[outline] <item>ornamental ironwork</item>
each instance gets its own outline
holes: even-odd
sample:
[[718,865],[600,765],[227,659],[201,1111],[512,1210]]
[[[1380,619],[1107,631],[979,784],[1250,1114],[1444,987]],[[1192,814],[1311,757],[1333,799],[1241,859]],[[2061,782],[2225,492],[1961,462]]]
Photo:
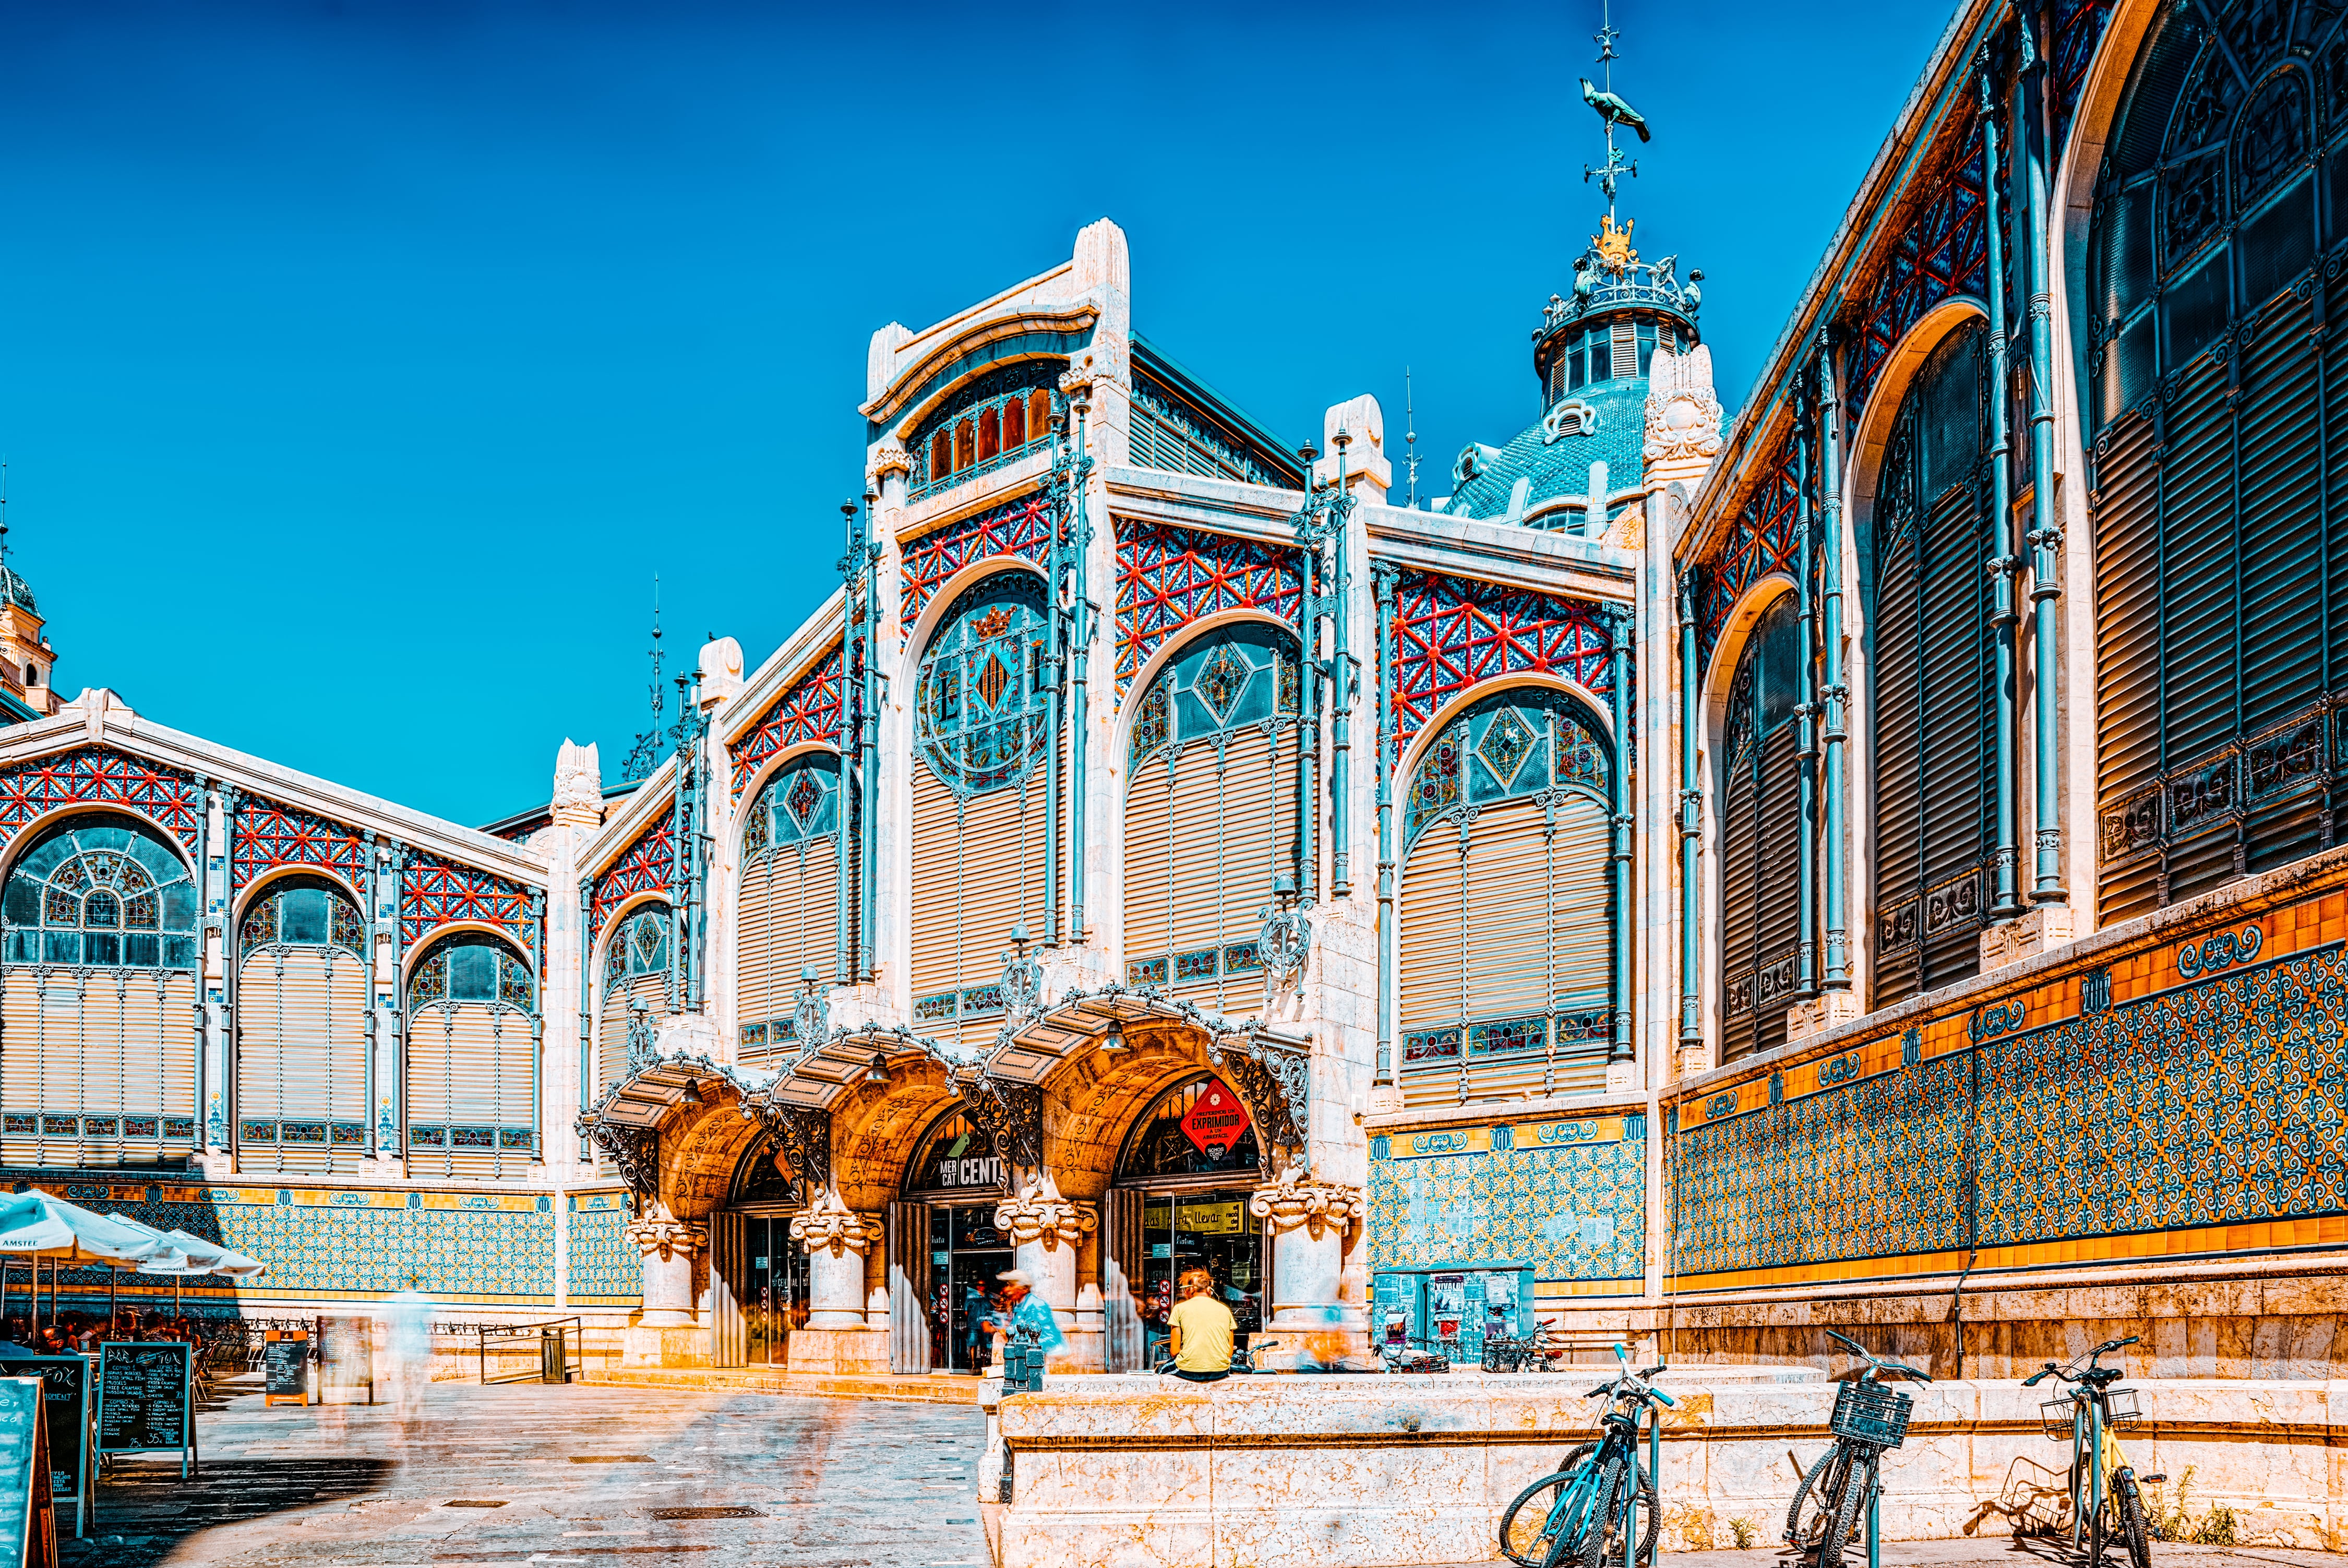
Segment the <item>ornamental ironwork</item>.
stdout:
[[918,617],[932,595],[963,567],[995,556],[1015,556],[1042,566],[1052,552],[1056,508],[1052,499],[1040,494],[1023,497],[984,512],[953,521],[908,542],[902,549],[902,621],[909,625]]
[[597,1120],[587,1124],[586,1132],[602,1157],[639,1199],[650,1199],[656,1192],[658,1174],[658,1132],[655,1129],[639,1128]]
[[842,734],[842,651],[836,645],[813,669],[775,699],[761,715],[756,727],[729,746],[732,796],[738,799],[751,777],[766,760],[794,746],[812,742],[839,746]]
[[1305,1134],[1309,1126],[1311,1053],[1308,1044],[1289,1042],[1251,1032],[1241,1036],[1210,1035],[1207,1059],[1246,1103],[1268,1159],[1276,1150],[1288,1150],[1287,1166],[1303,1171],[1311,1169]]
[[88,747],[25,763],[0,775],[0,840],[11,839],[26,825],[74,804],[101,804],[127,808],[174,836],[191,855],[197,851],[202,830],[204,789],[192,776],[102,747]]
[[1405,748],[1447,699],[1484,681],[1513,674],[1555,674],[1602,696],[1612,692],[1612,648],[1596,603],[1447,575],[1406,571],[1399,575],[1394,631],[1393,698],[1395,746]]
[[290,865],[312,865],[337,873],[364,896],[367,892],[368,849],[358,829],[254,796],[241,796],[236,808],[232,865],[234,889],[240,892],[270,870]]
[[627,901],[647,892],[669,895],[674,881],[675,813],[664,811],[641,831],[623,852],[592,881],[585,941],[592,946],[614,911]]
[[968,1118],[984,1133],[1007,1171],[1041,1170],[1043,1163],[1042,1090],[1039,1087],[998,1079],[983,1074],[959,1081],[955,1086]]
[[1301,558],[1294,549],[1165,524],[1120,520],[1117,545],[1117,678],[1121,692],[1152,655],[1187,626],[1208,616],[1233,610],[1258,609],[1293,627],[1297,624],[1303,595]]

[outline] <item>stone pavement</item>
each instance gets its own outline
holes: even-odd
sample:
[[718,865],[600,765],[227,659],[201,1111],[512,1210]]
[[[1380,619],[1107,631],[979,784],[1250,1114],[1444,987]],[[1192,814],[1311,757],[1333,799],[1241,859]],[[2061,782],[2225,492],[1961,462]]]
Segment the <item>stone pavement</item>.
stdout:
[[[812,1568],[986,1568],[988,1558],[972,1487],[983,1429],[977,1409],[905,1402],[785,1398],[734,1390],[439,1384],[409,1407],[263,1408],[258,1392],[238,1394],[201,1416],[201,1474],[187,1483],[164,1456],[120,1460],[100,1489],[98,1523],[89,1539],[62,1542],[61,1568],[384,1568],[393,1565],[538,1568],[725,1568],[734,1563]],[[2054,1542],[1991,1540],[1888,1544],[1883,1568],[2078,1568]],[[2156,1568],[2348,1568],[2348,1556],[2274,1549],[2156,1545]],[[1657,1568],[1781,1568],[1779,1554],[1761,1549],[1664,1555]]]
[[258,1393],[239,1394],[199,1419],[202,1475],[183,1484],[175,1458],[122,1460],[100,1488],[98,1525],[89,1540],[62,1542],[61,1568],[352,1568],[380,1564],[543,1564],[550,1568],[653,1568],[658,1564],[789,1563],[794,1568],[983,1568],[988,1558],[972,1489],[983,1422],[976,1408],[617,1387],[434,1384],[414,1407],[263,1408]]

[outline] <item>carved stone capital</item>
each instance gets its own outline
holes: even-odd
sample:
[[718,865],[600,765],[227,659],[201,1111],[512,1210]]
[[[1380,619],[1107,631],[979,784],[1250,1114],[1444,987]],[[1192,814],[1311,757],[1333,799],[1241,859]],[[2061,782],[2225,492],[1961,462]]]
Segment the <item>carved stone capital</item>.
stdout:
[[1029,1245],[1040,1241],[1048,1253],[1065,1244],[1072,1248],[1098,1228],[1098,1217],[1096,1206],[1066,1200],[1045,1184],[1032,1182],[1015,1196],[1002,1202],[995,1212],[995,1225],[1011,1234],[1014,1245]]
[[1282,1233],[1303,1226],[1316,1241],[1332,1231],[1342,1236],[1366,1220],[1366,1201],[1361,1188],[1316,1180],[1292,1166],[1272,1184],[1257,1190],[1250,1200],[1250,1212],[1259,1219],[1270,1220],[1275,1231]]
[[623,1234],[648,1259],[656,1255],[663,1260],[689,1259],[707,1244],[706,1225],[656,1213],[629,1222],[623,1229]]
[[861,1256],[881,1240],[882,1228],[865,1216],[846,1208],[836,1195],[829,1195],[822,1204],[792,1219],[788,1234],[809,1256],[827,1251],[836,1259],[850,1253]]
[[1699,345],[1684,355],[1673,356],[1659,350],[1653,370],[1646,405],[1642,459],[1650,465],[1681,459],[1708,461],[1720,450],[1723,410],[1713,387],[1709,348]]
[[892,439],[884,442],[876,449],[870,470],[870,477],[875,484],[892,473],[901,476],[910,475],[912,468],[912,457],[901,444]]

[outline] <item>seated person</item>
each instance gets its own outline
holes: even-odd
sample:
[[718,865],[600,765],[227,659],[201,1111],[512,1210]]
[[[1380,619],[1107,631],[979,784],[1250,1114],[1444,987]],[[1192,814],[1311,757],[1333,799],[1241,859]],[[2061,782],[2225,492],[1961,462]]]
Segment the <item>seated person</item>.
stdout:
[[1187,1381],[1205,1383],[1223,1380],[1229,1376],[1236,1324],[1231,1311],[1214,1296],[1210,1276],[1205,1269],[1191,1269],[1184,1273],[1179,1281],[1181,1299],[1169,1316],[1169,1347],[1174,1357],[1173,1374]]

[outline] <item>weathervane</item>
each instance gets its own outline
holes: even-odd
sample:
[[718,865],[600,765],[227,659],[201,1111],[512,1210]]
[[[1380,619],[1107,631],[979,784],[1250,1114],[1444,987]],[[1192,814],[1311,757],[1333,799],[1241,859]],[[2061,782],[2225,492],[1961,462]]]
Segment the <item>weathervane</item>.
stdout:
[[661,678],[663,664],[661,639],[659,596],[659,578],[655,573],[653,579],[653,619],[650,653],[651,676],[649,688],[652,727],[637,736],[622,769],[623,780],[633,781],[650,777],[662,737],[664,702]]
[[1615,144],[1614,132],[1618,123],[1635,130],[1643,144],[1652,139],[1644,118],[1611,89],[1611,64],[1618,57],[1614,46],[1620,31],[1611,26],[1611,0],[1601,5],[1601,27],[1592,37],[1601,46],[1597,60],[1601,68],[1602,87],[1594,87],[1587,77],[1580,79],[1582,96],[1605,123],[1607,158],[1602,169],[1585,165],[1585,182],[1595,176],[1608,199],[1608,226],[1611,230],[1619,180],[1625,174],[1635,178],[1638,170],[1635,160],[1627,160]]

